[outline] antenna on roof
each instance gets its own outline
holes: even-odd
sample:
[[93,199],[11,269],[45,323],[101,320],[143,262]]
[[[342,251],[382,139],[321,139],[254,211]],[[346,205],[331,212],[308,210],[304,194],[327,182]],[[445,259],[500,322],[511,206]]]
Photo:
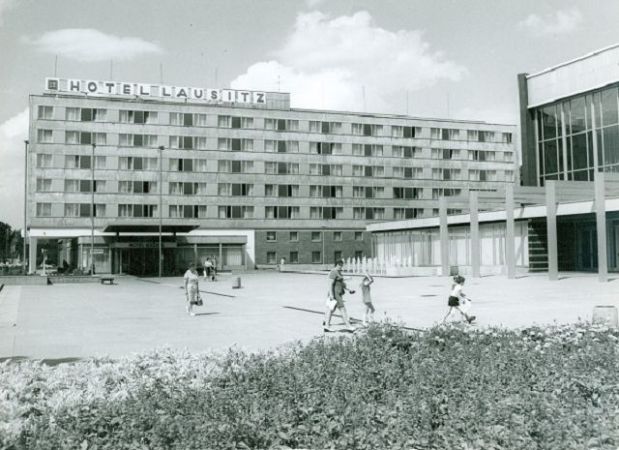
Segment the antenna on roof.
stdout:
[[363,112],[366,112],[366,100],[365,87],[366,86],[362,85],[362,94],[363,108]]
[[406,90],[406,115],[409,115],[409,92],[410,91]]

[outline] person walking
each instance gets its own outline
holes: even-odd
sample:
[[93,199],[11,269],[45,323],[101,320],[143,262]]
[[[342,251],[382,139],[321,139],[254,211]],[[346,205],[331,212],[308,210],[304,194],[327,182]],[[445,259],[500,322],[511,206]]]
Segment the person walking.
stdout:
[[208,280],[213,270],[213,264],[210,258],[208,256],[204,262],[204,271],[203,275],[205,280]]
[[332,331],[331,327],[331,318],[336,309],[339,309],[343,318],[344,323],[348,331],[354,331],[355,329],[351,324],[344,303],[343,296],[347,290],[351,294],[356,291],[347,288],[342,272],[344,263],[343,260],[338,260],[328,276],[328,303],[323,324],[323,329],[326,333]]
[[184,275],[184,284],[186,296],[186,309],[187,313],[191,316],[195,316],[193,309],[193,305],[199,305],[201,302],[199,291],[199,276],[197,272],[197,265],[192,263],[187,270]]
[[360,286],[362,293],[362,300],[364,304],[365,308],[363,319],[363,325],[366,326],[369,319],[374,321],[374,315],[375,309],[372,301],[371,292],[371,285],[374,281],[373,277],[366,271],[363,278]]
[[443,320],[443,324],[455,309],[465,318],[468,323],[472,323],[476,318],[475,316],[469,315],[465,312],[462,308],[464,302],[470,302],[471,300],[467,298],[463,291],[462,291],[465,280],[465,278],[459,275],[455,275],[453,279],[453,283],[450,295],[449,294],[448,302],[449,310]]

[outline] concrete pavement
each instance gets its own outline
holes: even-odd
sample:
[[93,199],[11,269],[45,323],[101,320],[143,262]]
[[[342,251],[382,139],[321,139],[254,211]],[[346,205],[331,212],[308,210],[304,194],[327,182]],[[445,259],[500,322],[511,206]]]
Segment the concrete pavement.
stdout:
[[[67,284],[48,286],[6,286],[0,293],[0,357],[61,358],[100,356],[116,357],[163,347],[187,349],[193,352],[224,351],[232,346],[252,351],[270,349],[295,340],[307,341],[323,334],[321,324],[327,285],[326,274],[281,273],[265,271],[256,273],[222,275],[217,282],[200,282],[201,290],[222,294],[203,294],[205,305],[195,311],[199,314],[192,318],[185,313],[182,278],[144,279],[116,277],[117,285],[83,284]],[[558,281],[550,282],[545,274],[531,274],[511,281],[500,275],[467,280],[464,290],[474,301],[472,313],[478,317],[478,326],[497,326],[516,327],[536,324],[567,323],[590,319],[595,305],[611,305],[619,307],[619,275],[606,283],[598,283],[596,274],[564,273]],[[372,288],[377,318],[388,317],[410,327],[425,328],[440,322],[447,311],[446,301],[452,280],[445,277],[418,277],[414,278],[377,278]],[[360,289],[346,299],[350,316],[361,318],[363,310]],[[242,276],[242,289],[232,289],[233,278]],[[354,288],[360,283],[360,276],[346,282]]]

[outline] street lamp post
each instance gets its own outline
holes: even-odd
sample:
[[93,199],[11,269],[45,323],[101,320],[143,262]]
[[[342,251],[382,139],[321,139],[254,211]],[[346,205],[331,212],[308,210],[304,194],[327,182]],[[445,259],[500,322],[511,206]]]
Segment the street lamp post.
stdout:
[[28,149],[29,141],[24,139],[25,149],[25,161],[24,184],[24,213],[23,236],[23,252],[22,269],[24,274],[27,274],[26,270],[27,246],[27,207],[28,185]]
[[162,164],[163,162],[162,157],[162,153],[164,149],[164,146],[159,146],[159,182],[158,180],[159,188],[159,213],[158,211],[159,219],[159,249],[158,262],[159,260],[158,269],[158,275],[160,279],[162,275],[162,212],[163,214],[162,207]]
[[96,144],[93,142],[91,149],[91,198],[91,206],[90,210],[91,220],[91,237],[90,254],[91,264],[90,271],[91,275],[94,275],[94,219],[94,188],[95,190],[94,181],[94,173],[95,161],[94,157]]

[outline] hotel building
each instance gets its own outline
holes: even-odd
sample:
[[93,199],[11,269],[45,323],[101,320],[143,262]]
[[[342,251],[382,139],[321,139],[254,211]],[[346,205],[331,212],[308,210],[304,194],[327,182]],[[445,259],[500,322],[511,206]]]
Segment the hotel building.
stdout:
[[377,222],[430,217],[438,215],[438,198],[478,191],[494,191],[514,182],[517,173],[514,126],[471,121],[417,118],[405,116],[291,108],[288,93],[221,90],[141,84],[48,78],[42,94],[30,96],[30,136],[27,148],[27,221],[29,232],[31,271],[37,258],[37,243],[43,239],[55,239],[61,248],[59,260],[83,268],[90,268],[92,252],[96,273],[157,274],[161,247],[163,274],[181,274],[192,260],[202,262],[207,256],[216,257],[219,268],[236,269],[275,265],[284,257],[287,264],[330,265],[339,258],[372,256],[371,239],[365,225]]

